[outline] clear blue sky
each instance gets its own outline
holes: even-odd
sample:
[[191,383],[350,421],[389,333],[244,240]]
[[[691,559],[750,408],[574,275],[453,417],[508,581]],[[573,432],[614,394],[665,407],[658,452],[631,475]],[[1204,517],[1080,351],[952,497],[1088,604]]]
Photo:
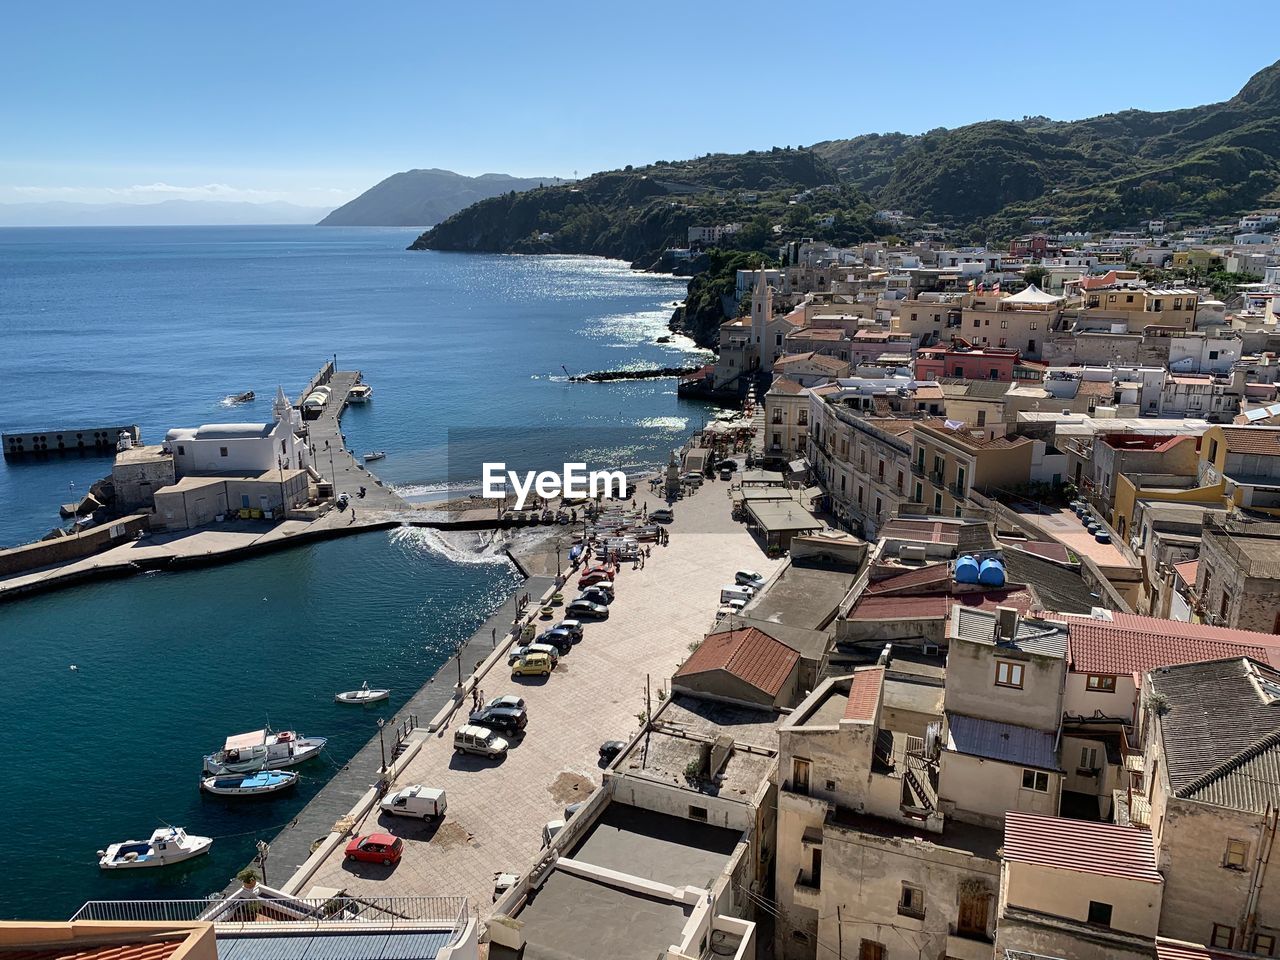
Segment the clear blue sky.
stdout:
[[473,2],[148,4],[93,2],[9,4],[0,37],[0,200],[143,198],[144,194],[221,195],[333,205],[398,169],[434,166],[475,174],[569,175],[658,159],[810,142],[866,132],[918,131],[990,118],[1042,114],[1066,120],[1131,107],[1159,110],[1227,99],[1269,59],[1266,44],[1230,44],[1231,56],[1201,57],[1205,6],[1170,0],[1149,16],[1146,5],[1090,4],[989,13],[980,5],[744,2],[544,3]]

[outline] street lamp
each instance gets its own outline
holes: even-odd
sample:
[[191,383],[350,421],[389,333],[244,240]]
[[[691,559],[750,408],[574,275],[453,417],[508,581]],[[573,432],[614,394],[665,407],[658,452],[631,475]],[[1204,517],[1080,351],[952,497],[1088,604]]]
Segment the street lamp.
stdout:
[[385,773],[387,768],[385,756],[385,745],[383,735],[383,730],[385,723],[385,718],[379,718],[377,724],[379,731],[379,735],[381,759],[381,765],[380,772]]
[[336,482],[336,476],[333,461],[333,451],[329,440],[325,440],[325,447],[329,454],[331,470],[331,485],[335,499],[337,495]]
[[75,495],[74,491],[75,485],[75,481],[70,481],[69,486],[70,504],[72,507],[72,516],[73,534],[78,537],[79,526],[78,525],[78,512],[75,501]]

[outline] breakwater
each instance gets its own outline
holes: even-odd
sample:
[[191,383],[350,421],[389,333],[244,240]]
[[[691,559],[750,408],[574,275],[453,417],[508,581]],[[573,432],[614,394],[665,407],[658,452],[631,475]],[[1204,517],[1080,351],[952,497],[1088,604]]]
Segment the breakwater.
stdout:
[[702,369],[700,366],[679,366],[641,369],[637,370],[601,371],[569,376],[569,382],[590,382],[597,383],[617,381],[639,380],[680,377],[695,373]]

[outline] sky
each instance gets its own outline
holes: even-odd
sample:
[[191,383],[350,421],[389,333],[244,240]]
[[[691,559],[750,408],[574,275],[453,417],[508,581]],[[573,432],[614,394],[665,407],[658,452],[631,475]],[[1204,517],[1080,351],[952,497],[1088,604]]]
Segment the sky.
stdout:
[[1004,20],[952,3],[900,4],[736,2],[472,2],[187,4],[67,1],[7,5],[0,50],[0,201],[146,202],[174,198],[288,202],[335,207],[395,171],[418,167],[565,177],[655,160],[816,142],[868,132],[909,132],[1032,113],[1070,120],[1132,107],[1159,111],[1227,99],[1270,60],[1265,45],[1236,44],[1231,57],[1196,57],[1204,5],[1168,0],[1150,17],[1147,4],[1077,3],[1063,16],[1020,9]]

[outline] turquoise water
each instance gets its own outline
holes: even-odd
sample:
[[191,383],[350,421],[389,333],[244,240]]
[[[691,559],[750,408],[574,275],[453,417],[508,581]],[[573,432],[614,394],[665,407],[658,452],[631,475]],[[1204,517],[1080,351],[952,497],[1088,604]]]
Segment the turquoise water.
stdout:
[[[227,227],[0,231],[0,381],[8,385],[0,430],[135,421],[156,442],[169,427],[266,417],[277,383],[295,396],[327,356],[364,371],[375,392],[372,404],[350,409],[342,424],[353,449],[385,449],[377,473],[410,493],[430,492],[450,474],[449,434],[514,441],[547,454],[588,453],[608,463],[660,461],[707,413],[701,405],[679,401],[671,381],[575,385],[563,372],[696,362],[701,355],[686,345],[655,345],[684,284],[601,260],[408,253],[412,230]],[[252,856],[254,840],[271,837],[374,732],[377,715],[390,716],[515,586],[507,563],[459,562],[434,550],[431,534],[403,530],[319,543],[226,566],[84,586],[1,606],[0,792],[6,817],[0,840],[0,917],[63,918],[88,898],[199,897],[219,888]],[[252,801],[202,797],[196,786],[201,756],[230,735],[268,722],[331,739],[327,758],[307,766],[298,792]],[[26,541],[57,524],[57,505],[110,470],[109,459],[0,464],[0,545]],[[163,820],[218,839],[210,856],[168,870],[102,875],[93,852],[112,841],[146,836]],[[383,711],[342,708],[331,697],[366,680],[395,691]],[[221,398],[250,388],[262,398],[248,408],[227,408]],[[454,462],[455,479],[471,469]]]

